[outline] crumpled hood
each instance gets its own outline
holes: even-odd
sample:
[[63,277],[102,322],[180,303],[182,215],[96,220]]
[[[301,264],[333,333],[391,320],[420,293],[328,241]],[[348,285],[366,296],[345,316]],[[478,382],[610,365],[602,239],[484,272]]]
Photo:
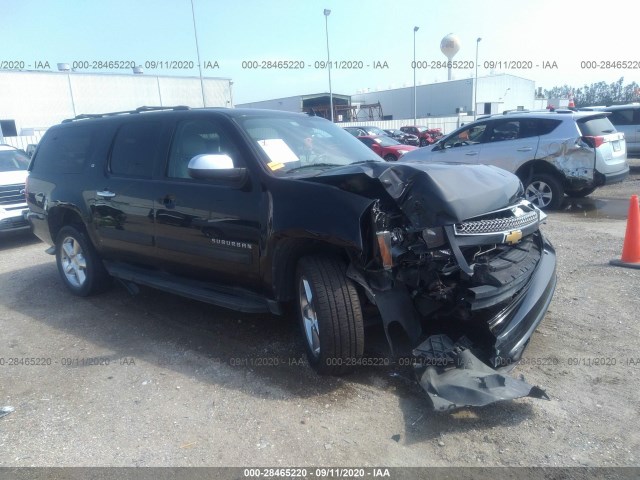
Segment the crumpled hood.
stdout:
[[502,208],[513,203],[521,188],[519,179],[514,175],[497,167],[482,165],[455,165],[440,163],[371,162],[364,164],[351,165],[330,170],[324,173],[304,180],[334,185],[338,188],[370,198],[391,198],[409,219],[413,225],[419,228],[456,223],[472,217]]

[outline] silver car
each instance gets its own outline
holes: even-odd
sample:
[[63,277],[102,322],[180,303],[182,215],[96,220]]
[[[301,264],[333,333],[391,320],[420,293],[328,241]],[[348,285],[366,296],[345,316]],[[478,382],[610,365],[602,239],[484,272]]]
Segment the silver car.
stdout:
[[569,110],[551,112],[512,112],[483,118],[463,126],[440,140],[434,145],[410,152],[403,157],[403,161],[420,161],[495,165],[516,174],[524,184],[526,198],[541,209],[554,209],[559,207],[565,194],[575,197],[581,197],[591,194],[598,186],[623,181],[629,173],[625,137],[623,133],[618,132],[607,117],[609,112],[577,112]]

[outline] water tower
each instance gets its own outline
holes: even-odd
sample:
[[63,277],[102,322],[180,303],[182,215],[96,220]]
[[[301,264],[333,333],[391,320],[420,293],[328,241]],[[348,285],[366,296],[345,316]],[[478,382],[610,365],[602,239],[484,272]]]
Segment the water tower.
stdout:
[[[460,41],[456,34],[450,33],[444,37],[441,41],[440,48],[443,54],[447,57],[449,62],[451,62],[453,58],[458,52],[460,48]],[[448,80],[452,80],[452,70],[451,66],[448,66]]]

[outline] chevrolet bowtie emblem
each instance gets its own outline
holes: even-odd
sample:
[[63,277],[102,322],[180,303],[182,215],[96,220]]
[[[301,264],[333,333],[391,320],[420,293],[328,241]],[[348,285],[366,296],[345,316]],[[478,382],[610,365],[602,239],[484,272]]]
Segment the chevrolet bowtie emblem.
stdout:
[[510,245],[517,243],[521,240],[522,236],[522,231],[520,230],[514,230],[516,231],[511,231],[507,234],[505,234],[504,243],[506,243]]

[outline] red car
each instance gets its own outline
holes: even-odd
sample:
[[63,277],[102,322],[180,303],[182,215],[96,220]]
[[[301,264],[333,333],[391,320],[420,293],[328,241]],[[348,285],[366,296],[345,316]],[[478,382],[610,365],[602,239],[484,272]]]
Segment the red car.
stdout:
[[401,131],[406,133],[415,135],[419,137],[420,146],[426,146],[434,143],[443,136],[440,128],[436,128],[430,129],[426,127],[422,126],[404,126],[400,128]]
[[403,144],[387,136],[379,135],[370,135],[366,136],[357,136],[358,139],[387,161],[396,161],[405,154],[409,152],[417,149],[417,147]]

